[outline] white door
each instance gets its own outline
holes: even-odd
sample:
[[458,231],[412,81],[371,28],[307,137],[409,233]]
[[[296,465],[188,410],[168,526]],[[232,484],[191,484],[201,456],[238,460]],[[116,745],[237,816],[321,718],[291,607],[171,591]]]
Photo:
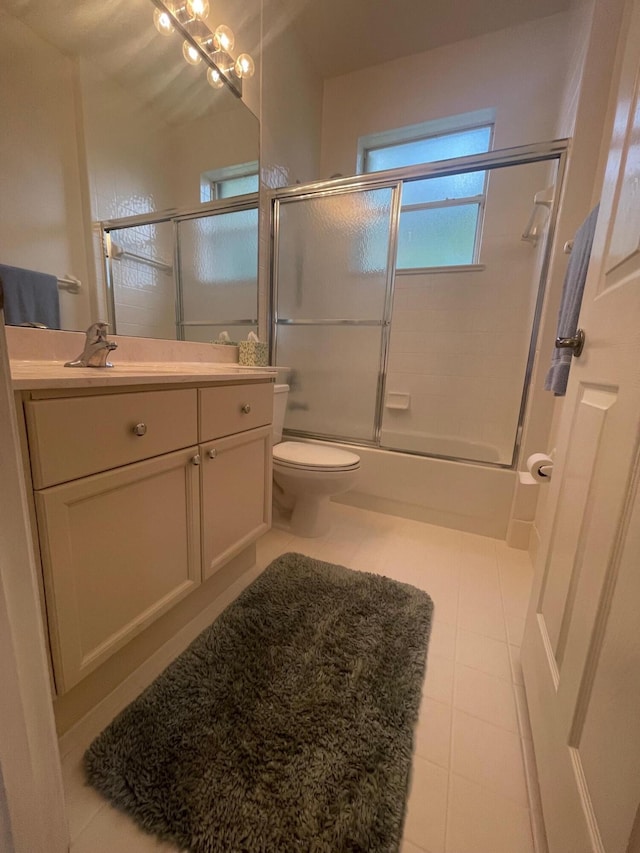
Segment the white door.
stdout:
[[580,324],[587,336],[583,357],[574,359],[558,437],[558,460],[550,487],[546,533],[542,546],[522,650],[525,682],[532,724],[550,853],[627,853],[640,844],[640,497],[638,491],[640,476],[640,104],[640,0],[635,0],[628,26],[614,130]]

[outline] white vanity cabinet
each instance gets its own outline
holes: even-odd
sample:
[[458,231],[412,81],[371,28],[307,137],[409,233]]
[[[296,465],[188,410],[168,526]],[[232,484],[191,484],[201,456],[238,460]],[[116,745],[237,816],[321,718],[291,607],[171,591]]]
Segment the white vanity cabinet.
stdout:
[[232,385],[144,390],[25,395],[24,407],[53,671],[58,695],[69,690],[251,544],[270,527],[272,383],[260,382]]

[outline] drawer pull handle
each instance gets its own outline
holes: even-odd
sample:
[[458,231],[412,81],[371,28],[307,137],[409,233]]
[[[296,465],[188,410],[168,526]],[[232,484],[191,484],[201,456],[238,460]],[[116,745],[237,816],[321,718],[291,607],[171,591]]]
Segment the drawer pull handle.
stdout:
[[147,431],[147,425],[144,423],[138,423],[131,429],[135,435],[140,437],[145,435]]
[[241,406],[241,412],[245,414],[249,414],[251,411],[251,405],[247,403]]
[[191,459],[191,463],[196,466],[200,465],[201,459],[200,455],[196,453]]
[[208,451],[208,455],[210,459],[215,459],[217,455],[217,450],[215,449],[211,449]]

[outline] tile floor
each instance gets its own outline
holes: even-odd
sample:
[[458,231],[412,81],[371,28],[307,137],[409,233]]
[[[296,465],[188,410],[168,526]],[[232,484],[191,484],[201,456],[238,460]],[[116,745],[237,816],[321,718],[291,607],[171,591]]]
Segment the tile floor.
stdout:
[[[401,853],[540,853],[544,848],[537,802],[537,786],[519,659],[519,652],[532,571],[527,553],[509,548],[501,541],[335,504],[333,529],[329,535],[317,540],[299,539],[274,529],[258,543],[258,565],[265,566],[280,553],[294,550],[360,570],[378,572],[427,590],[435,602],[435,615],[421,710],[417,728],[413,770]],[[83,782],[80,765],[84,745],[62,757],[73,853],[175,853],[175,848],[140,832],[129,819],[113,809]]]

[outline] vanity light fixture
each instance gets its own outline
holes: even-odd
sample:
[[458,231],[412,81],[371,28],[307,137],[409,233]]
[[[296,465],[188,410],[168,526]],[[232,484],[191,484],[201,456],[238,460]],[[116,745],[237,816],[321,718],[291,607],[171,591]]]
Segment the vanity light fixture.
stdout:
[[242,97],[242,80],[253,76],[255,69],[254,61],[249,54],[240,54],[235,61],[231,53],[235,43],[234,34],[228,26],[220,25],[212,32],[205,21],[209,13],[209,0],[150,0],[156,7],[154,14],[154,26],[163,35],[169,35],[175,31],[184,38],[182,51],[185,59],[190,65],[197,65],[203,60],[207,67],[207,79],[212,88],[221,88],[226,85],[237,97]]

